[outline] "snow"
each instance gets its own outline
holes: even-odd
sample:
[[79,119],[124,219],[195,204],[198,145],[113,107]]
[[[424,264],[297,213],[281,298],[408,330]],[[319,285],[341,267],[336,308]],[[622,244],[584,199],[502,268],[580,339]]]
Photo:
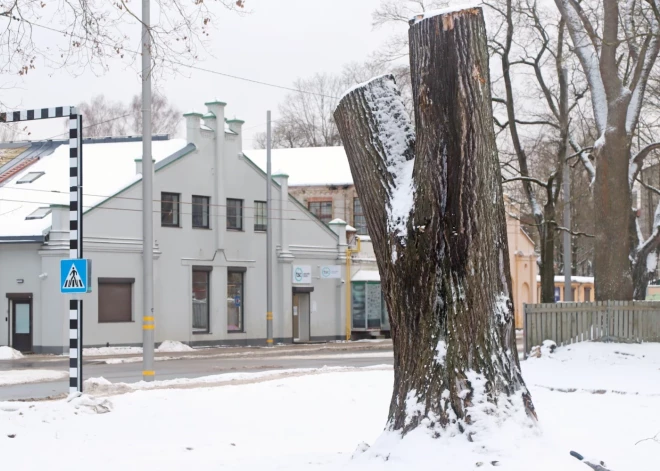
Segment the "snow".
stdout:
[[566,15],[565,15],[569,32],[576,51],[589,84],[591,100],[598,132],[602,135],[606,127],[608,111],[606,92],[600,71],[600,62],[598,54],[587,34],[580,18],[577,12],[569,0],[558,0],[557,3],[561,3]]
[[[586,465],[568,454],[572,451],[602,460],[611,471],[656,471],[660,449],[658,441],[648,440],[660,432],[657,412],[660,408],[660,344],[633,345],[585,343],[557,349],[553,354],[525,361],[520,364],[539,417],[538,428],[532,426],[516,404],[511,417],[483,435],[476,434],[472,443],[454,429],[435,438],[427,427],[419,427],[405,436],[384,430],[394,381],[391,367],[340,369],[312,369],[284,374],[266,373],[221,375],[229,380],[215,386],[184,384],[175,389],[155,388],[101,393],[102,398],[91,392],[68,400],[31,402],[0,402],[0,447],[3,451],[3,465],[9,469],[30,469],[69,470],[72,456],[98,471],[122,469],[156,469],[163,471],[186,469],[220,469],[230,471],[262,469],[337,471],[408,471],[438,467],[453,471],[496,469],[504,471],[587,471]],[[484,422],[483,379],[473,372],[468,373],[476,391],[474,403],[479,405],[476,423]],[[413,392],[407,405],[413,411],[418,406]]]
[[407,221],[414,205],[415,188],[413,176],[415,158],[410,158],[411,145],[415,137],[411,122],[394,81],[387,77],[381,77],[368,83],[364,89],[364,99],[372,114],[376,119],[375,129],[372,129],[375,148],[382,148],[384,154],[382,156],[388,171],[394,177],[390,190],[390,197],[388,211],[388,232],[402,239],[404,244],[407,233]]
[[656,270],[658,262],[658,257],[656,252],[650,252],[647,256],[646,264],[647,268],[647,272],[652,273]]
[[160,346],[155,350],[158,352],[183,352],[194,351],[194,349],[188,345],[182,343],[178,341],[167,340],[162,342]]
[[[280,168],[282,173],[289,175],[288,186],[353,185],[353,179],[344,147],[340,146],[333,147],[298,148],[282,149],[271,149],[272,168]],[[266,149],[255,149],[253,150],[245,150],[244,154],[263,171],[266,172]]]
[[345,225],[347,224],[346,221],[343,220],[339,218],[336,218],[329,222],[331,223],[328,224],[337,224],[341,225],[341,224]]
[[[594,277],[582,276],[573,276],[572,274],[571,278],[571,282],[580,283],[594,283]],[[554,282],[558,282],[563,283],[564,281],[564,276],[562,275],[558,275],[554,276]],[[541,282],[541,278],[540,275],[537,275],[537,281]]]
[[103,347],[93,348],[83,348],[83,356],[109,356],[127,354],[142,354],[142,347]]
[[423,13],[417,14],[411,17],[410,16],[410,20],[415,20],[415,24],[426,19],[436,16],[459,12],[463,10],[471,9],[480,7],[481,2],[470,2],[468,3],[458,4],[453,6],[440,9],[430,10]]
[[0,371],[0,386],[33,383],[47,381],[53,381],[63,379],[68,377],[68,371],[47,370],[31,369],[24,370],[12,370]]
[[11,360],[23,358],[23,355],[18,351],[10,347],[6,346],[0,346],[0,360]]
[[[51,225],[52,213],[41,219],[28,220],[24,218],[39,208],[54,205],[69,205],[69,145],[60,145],[49,155],[42,155],[40,159],[19,172],[0,188],[0,236],[41,236]],[[141,176],[137,174],[134,160],[142,157],[142,142],[88,143],[84,144],[84,153],[83,178],[85,183],[84,200],[84,209],[86,210],[99,204],[122,189],[139,180]],[[187,141],[181,139],[160,141],[152,141],[152,156],[158,162],[171,155],[185,146]],[[30,172],[46,172],[31,183],[16,184],[18,180]]]
[[369,270],[361,269],[351,277],[351,282],[380,282],[380,275],[378,270]]

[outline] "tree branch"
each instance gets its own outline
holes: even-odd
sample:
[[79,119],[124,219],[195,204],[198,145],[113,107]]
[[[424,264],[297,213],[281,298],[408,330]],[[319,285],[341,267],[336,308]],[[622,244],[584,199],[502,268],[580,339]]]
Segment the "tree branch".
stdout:
[[648,145],[637,153],[631,160],[630,164],[629,179],[630,184],[636,180],[642,168],[645,159],[651,152],[655,150],[660,149],[660,142],[656,142]]
[[508,183],[516,181],[524,181],[534,183],[544,188],[548,188],[548,183],[544,183],[544,182],[538,179],[531,177],[523,176],[519,176],[521,177],[515,177],[507,179],[503,179],[501,183]]
[[568,232],[570,234],[574,236],[591,238],[595,238],[595,236],[594,235],[583,232],[577,232],[561,226],[555,225],[555,230],[564,232]]

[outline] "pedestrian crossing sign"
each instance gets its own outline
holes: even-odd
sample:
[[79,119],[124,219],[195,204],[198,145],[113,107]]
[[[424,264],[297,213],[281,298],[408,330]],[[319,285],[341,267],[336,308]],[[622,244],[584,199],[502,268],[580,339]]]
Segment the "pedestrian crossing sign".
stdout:
[[87,293],[91,292],[91,261],[88,259],[63,259],[60,263],[60,290],[62,294],[75,293]]

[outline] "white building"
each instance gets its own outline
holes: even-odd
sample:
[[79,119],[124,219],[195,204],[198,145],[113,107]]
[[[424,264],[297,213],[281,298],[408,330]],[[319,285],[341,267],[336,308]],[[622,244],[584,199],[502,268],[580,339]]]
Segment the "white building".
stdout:
[[[242,120],[225,120],[225,103],[216,101],[207,103],[207,114],[186,113],[186,139],[155,138],[153,142],[154,177],[155,341],[175,340],[194,345],[231,344],[266,344],[266,175],[242,153]],[[6,300],[6,316],[0,319],[0,343],[25,351],[60,353],[68,349],[68,297],[60,294],[59,260],[68,257],[68,141],[0,144],[0,297]],[[84,304],[83,341],[85,346],[142,345],[142,280],[141,143],[139,138],[85,140],[83,157],[84,257],[93,260],[92,293],[81,296]],[[321,277],[321,266],[344,265],[347,250],[345,224],[325,225],[287,192],[288,176],[276,175],[272,183],[273,213],[273,302],[275,342],[340,339],[345,335],[345,287],[343,279]]]

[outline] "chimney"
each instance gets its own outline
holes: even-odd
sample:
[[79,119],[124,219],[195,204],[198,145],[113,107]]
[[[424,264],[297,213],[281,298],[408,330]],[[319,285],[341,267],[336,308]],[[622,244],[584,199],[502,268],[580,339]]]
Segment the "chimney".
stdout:
[[338,218],[333,220],[329,223],[330,228],[339,236],[338,248],[344,252],[347,246],[346,227],[347,223],[341,219]]
[[[213,198],[211,210],[212,219],[215,223],[213,229],[215,232],[215,251],[224,250],[224,245],[226,229],[226,221],[225,212],[220,210],[226,205],[225,186],[225,168],[224,164],[225,154],[225,139],[224,124],[225,120],[224,116],[226,103],[217,100],[206,102],[208,120],[209,124],[215,131],[215,144],[213,156],[214,180]],[[212,114],[215,118],[209,118]]]
[[272,175],[272,179],[280,185],[280,200],[279,209],[280,231],[280,252],[279,257],[280,259],[289,258],[293,258],[293,256],[289,250],[287,235],[287,227],[289,218],[288,205],[288,200],[289,196],[288,191],[288,181],[289,175],[279,171],[276,175]]
[[68,249],[69,245],[69,225],[70,209],[68,205],[50,205],[51,213],[51,227],[48,245],[55,248],[59,247]]
[[191,111],[183,115],[186,120],[186,139],[188,143],[192,143],[198,146],[200,142],[201,138],[201,124],[200,120],[202,119],[203,115],[194,111]]
[[232,120],[227,120],[227,122],[229,129],[237,134],[238,148],[238,155],[242,155],[243,150],[242,145],[242,126],[244,123],[244,121],[237,119],[230,119]]
[[[142,175],[142,160],[141,158],[139,159],[134,159],[134,161],[136,164],[136,174],[138,175]],[[155,166],[156,161],[155,159],[152,159],[152,162]]]

